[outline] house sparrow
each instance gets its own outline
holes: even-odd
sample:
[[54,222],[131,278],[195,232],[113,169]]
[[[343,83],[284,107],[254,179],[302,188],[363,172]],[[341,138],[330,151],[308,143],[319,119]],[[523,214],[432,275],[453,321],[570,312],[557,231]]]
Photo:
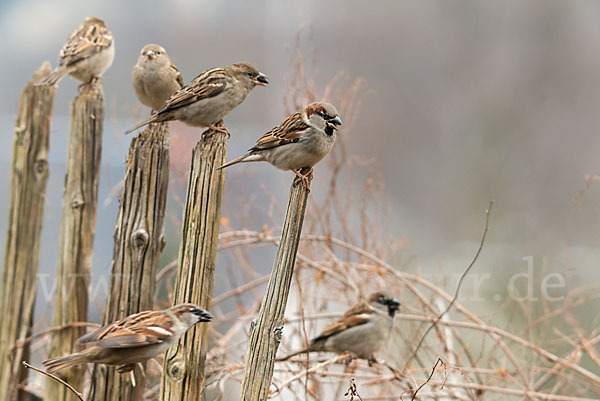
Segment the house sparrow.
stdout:
[[[312,171],[312,167],[331,151],[335,140],[337,126],[343,124],[335,107],[328,103],[315,102],[308,105],[301,111],[288,116],[282,123],[259,138],[255,146],[244,155],[229,162],[218,168],[224,168],[239,163],[246,162],[267,161],[277,168],[284,170],[291,170],[308,185],[307,177]],[[310,168],[310,172],[305,176],[298,171],[303,168]]]
[[41,80],[39,84],[50,85],[57,84],[67,73],[84,84],[90,83],[100,78],[103,73],[109,68],[113,61],[114,57],[114,38],[103,20],[93,17],[86,17],[82,25],[74,32],[70,36],[60,52],[60,57],[59,66],[45,78]]
[[50,373],[81,363],[101,363],[120,366],[117,370],[121,373],[133,370],[135,364],[152,358],[164,352],[172,345],[190,328],[199,322],[209,322],[212,317],[210,313],[193,304],[179,304],[168,309],[157,311],[145,311],[133,314],[123,319],[100,328],[77,339],[78,344],[90,344],[91,346],[83,351],[65,356],[44,361],[43,364]]
[[153,110],[157,110],[161,109],[167,99],[174,93],[183,87],[183,79],[175,65],[173,65],[167,53],[164,48],[156,44],[147,44],[142,50],[137,63],[133,69],[131,78],[134,89],[138,98],[142,104],[149,107]]
[[308,347],[277,360],[284,361],[291,357],[302,353],[319,351],[332,352],[339,354],[347,351],[363,359],[374,360],[373,354],[380,349],[393,327],[393,318],[400,305],[399,301],[386,292],[375,292],[368,297],[368,302],[355,305],[344,314],[342,318],[329,326],[318,336],[312,339]]
[[150,123],[175,120],[179,120],[190,126],[205,127],[215,131],[229,133],[225,127],[215,127],[225,116],[241,103],[256,85],[265,86],[268,82],[267,77],[261,73],[252,65],[248,63],[235,63],[223,68],[214,68],[201,73],[188,84],[173,94],[166,102],[163,107],[147,120],[136,125],[125,132],[127,134],[141,127]]

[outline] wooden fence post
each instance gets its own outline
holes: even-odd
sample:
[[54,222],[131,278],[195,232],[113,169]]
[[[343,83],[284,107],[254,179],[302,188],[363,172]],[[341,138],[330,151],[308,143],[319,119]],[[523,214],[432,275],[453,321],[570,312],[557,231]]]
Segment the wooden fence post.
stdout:
[[[133,139],[130,147],[126,173],[114,238],[114,246],[110,286],[103,324],[107,324],[139,311],[152,309],[156,283],[156,274],[161,250],[164,243],[163,232],[169,173],[169,142],[168,123],[153,124]],[[132,385],[129,374],[117,373],[115,367],[95,363],[93,372],[89,400],[103,401],[107,400],[142,401],[146,375],[141,375],[136,366],[136,387]]]
[[33,319],[33,310],[37,284],[40,238],[43,220],[43,215],[47,180],[49,175],[48,160],[50,123],[52,114],[55,91],[54,87],[34,85],[51,71],[50,63],[45,62],[35,73],[23,91],[19,100],[18,115],[15,124],[12,164],[10,174],[10,187],[9,210],[1,289],[0,308],[2,315],[0,322],[0,399],[6,400],[25,399],[21,391],[17,396],[17,384],[27,377],[27,370],[22,368],[21,361],[28,356],[29,345],[18,346],[19,342],[29,336]]
[[262,301],[257,319],[252,322],[250,330],[250,337],[248,342],[243,383],[240,397],[240,401],[263,401],[267,399],[272,378],[275,358],[281,338],[285,311],[296,258],[309,191],[300,180],[295,179],[292,185],[280,242],[265,296]]
[[[71,105],[71,120],[69,146],[63,198],[61,227],[59,242],[59,257],[56,280],[57,280],[52,326],[59,326],[81,321],[87,321],[88,294],[87,289],[91,269],[95,228],[104,110],[104,98],[101,82],[91,85],[85,85],[77,95]],[[77,351],[76,341],[85,331],[81,328],[66,328],[52,334],[48,353],[50,357],[62,356]],[[74,401],[78,398],[65,387],[51,379],[46,379],[46,401]],[[61,371],[61,376],[76,389],[81,391],[83,383],[85,365],[81,365]]]
[[[224,181],[224,171],[215,169],[225,163],[227,139],[225,134],[215,132],[205,137],[194,147],[180,245],[177,279],[174,296],[174,303],[191,302],[210,310],[214,280],[214,272],[217,250],[221,203]],[[166,353],[163,371],[161,394],[161,401],[200,400],[204,378],[204,366],[207,349],[206,341],[208,325],[195,325],[181,340]]]

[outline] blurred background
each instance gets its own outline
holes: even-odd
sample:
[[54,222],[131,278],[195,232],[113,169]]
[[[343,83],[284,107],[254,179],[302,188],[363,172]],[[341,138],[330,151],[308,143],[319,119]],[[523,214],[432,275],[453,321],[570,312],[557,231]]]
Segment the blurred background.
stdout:
[[[452,293],[458,275],[467,267],[479,245],[489,200],[495,200],[487,241],[460,298],[486,314],[509,297],[507,286],[514,274],[533,272],[533,295],[539,295],[543,274],[560,273],[565,285],[552,291],[557,298],[580,286],[600,281],[600,185],[593,175],[600,172],[600,113],[600,3],[592,1],[567,2],[558,0],[484,2],[476,1],[381,0],[374,2],[352,0],[318,1],[114,1],[95,2],[34,0],[0,1],[0,52],[5,56],[0,64],[0,130],[0,164],[5,173],[0,176],[0,227],[6,227],[13,125],[19,93],[43,60],[57,64],[58,52],[71,32],[90,14],[104,19],[115,37],[116,55],[114,63],[104,76],[106,111],[99,204],[93,271],[96,280],[109,274],[120,182],[130,140],[122,132],[149,113],[139,104],[130,83],[131,70],[143,45],[154,42],[165,47],[187,83],[203,70],[239,61],[250,61],[269,77],[270,85],[257,88],[224,121],[232,133],[228,150],[229,158],[242,154],[263,133],[280,122],[290,110],[284,100],[294,82],[293,62],[298,48],[305,52],[307,72],[319,101],[327,84],[342,72],[348,81],[363,79],[353,122],[341,130],[349,172],[344,172],[348,193],[360,194],[367,179],[375,176],[379,190],[373,193],[382,214],[377,226],[389,243],[400,243],[388,255],[388,263],[439,281]],[[230,227],[256,230],[281,224],[292,173],[277,171],[267,164],[248,164],[228,169],[223,213]],[[68,134],[69,104],[79,84],[67,77],[58,88],[52,125],[49,180],[40,263],[40,291],[49,291],[56,268],[62,192]],[[202,131],[171,122],[171,175],[164,264],[176,258],[190,151]],[[325,161],[316,166],[311,198],[321,200],[327,189],[328,165]],[[269,272],[275,249],[268,248],[254,258],[256,271]],[[217,278],[216,294],[227,289],[235,278],[235,265]],[[50,319],[50,306],[39,291],[36,319]],[[99,322],[106,290],[100,287],[91,316]],[[588,320],[579,322],[585,327],[597,324],[591,311]],[[269,219],[268,205],[276,205]],[[357,219],[351,229],[361,230]]]

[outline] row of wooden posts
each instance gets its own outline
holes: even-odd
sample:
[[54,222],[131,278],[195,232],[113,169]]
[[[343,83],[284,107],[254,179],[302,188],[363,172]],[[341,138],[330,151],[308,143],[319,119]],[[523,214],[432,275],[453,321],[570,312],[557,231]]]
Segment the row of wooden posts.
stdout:
[[[20,363],[30,356],[27,338],[31,336],[46,185],[49,174],[48,161],[50,128],[55,88],[34,84],[50,72],[50,65],[45,62],[22,92],[15,126],[13,156],[10,177],[10,201],[0,303],[0,401],[26,400],[28,395],[24,386],[28,375]],[[85,325],[72,323],[86,322],[88,305],[87,285],[91,271],[100,166],[104,111],[103,91],[100,83],[83,87],[71,104],[71,125],[63,201],[53,318],[48,357],[60,356],[76,351],[76,339],[85,332]],[[152,125],[131,142],[116,226],[109,292],[103,320],[105,324],[141,310],[152,309],[160,253],[164,245],[163,231],[169,172],[169,137],[167,123]],[[180,243],[177,276],[172,303],[191,302],[209,310],[212,297],[222,195],[224,184],[224,170],[216,170],[226,161],[227,138],[222,132],[202,138],[193,149]],[[274,361],[281,336],[284,316],[309,189],[296,179],[292,185],[280,242],[269,283],[256,320],[251,325],[246,358],[246,366],[240,400],[254,401],[267,399],[272,376]],[[207,345],[207,325],[198,325],[187,333],[165,356],[160,394],[161,401],[199,400],[202,392]],[[94,365],[88,400],[142,400],[145,378],[137,373],[135,387],[129,378],[104,365]],[[45,384],[45,399],[49,401],[76,401],[77,397],[60,384],[48,378]],[[64,379],[74,387],[82,391],[85,365],[68,370]]]

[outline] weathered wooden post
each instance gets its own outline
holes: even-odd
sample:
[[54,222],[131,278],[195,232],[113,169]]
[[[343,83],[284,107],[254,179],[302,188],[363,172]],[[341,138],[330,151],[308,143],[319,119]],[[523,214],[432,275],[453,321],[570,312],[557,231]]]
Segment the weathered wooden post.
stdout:
[[1,289],[0,308],[2,315],[0,322],[0,400],[24,399],[24,395],[19,393],[16,385],[27,377],[27,370],[22,368],[21,361],[27,357],[29,346],[25,345],[21,347],[16,345],[30,334],[33,317],[33,310],[36,291],[40,241],[47,181],[49,175],[48,160],[50,124],[54,102],[55,88],[34,85],[51,71],[50,63],[45,62],[34,74],[31,80],[24,89],[19,100],[18,114],[16,119],[12,161],[10,173],[10,191],[8,220]]
[[[164,243],[163,232],[169,173],[169,142],[168,123],[153,124],[133,139],[130,147],[126,173],[114,238],[114,247],[109,292],[103,322],[106,324],[143,310],[152,309],[156,282],[156,274],[161,250]],[[93,373],[89,400],[104,401],[104,400],[141,401],[144,389],[145,377],[136,369],[136,387],[132,385],[129,374],[119,374],[115,368],[100,364],[95,364]]]
[[[88,294],[87,289],[91,269],[96,217],[104,111],[104,99],[101,80],[95,84],[85,85],[77,95],[71,105],[71,120],[69,146],[63,198],[61,226],[59,244],[59,258],[56,278],[57,282],[52,323],[54,327],[80,321],[87,321]],[[66,328],[52,334],[48,353],[50,357],[62,356],[77,351],[76,341],[83,333],[83,328]],[[74,401],[78,398],[63,386],[51,379],[46,379],[46,401]],[[81,365],[61,371],[61,376],[76,389],[82,391],[85,366]]]
[[[227,139],[225,133],[211,132],[210,136],[206,136],[194,147],[183,222],[178,264],[178,270],[173,303],[191,302],[209,310],[212,297],[222,195],[224,182],[224,170],[215,170],[225,163]],[[161,395],[161,401],[200,400],[204,378],[204,366],[207,349],[206,339],[208,325],[198,325],[188,331],[176,346],[167,351],[163,368]]]
[[292,185],[280,242],[265,296],[262,301],[257,319],[252,322],[250,332],[245,363],[245,370],[240,399],[242,401],[263,401],[267,399],[272,378],[275,358],[281,338],[285,311],[295,263],[309,191],[300,180],[295,179]]

